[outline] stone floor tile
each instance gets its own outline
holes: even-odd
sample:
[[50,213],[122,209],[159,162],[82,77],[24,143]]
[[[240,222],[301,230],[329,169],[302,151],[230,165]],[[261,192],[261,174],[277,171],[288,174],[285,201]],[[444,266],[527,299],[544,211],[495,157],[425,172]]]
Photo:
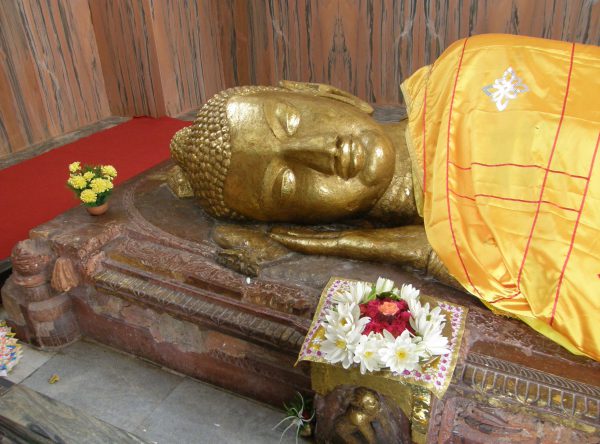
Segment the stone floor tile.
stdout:
[[[22,342],[21,341],[23,353],[21,359],[6,378],[14,383],[19,383],[31,374],[52,357],[55,354],[51,352],[42,352]],[[0,307],[0,321],[7,319],[7,313],[1,304]]]
[[[79,408],[96,417],[120,428],[133,432],[142,421],[153,412],[184,378],[166,371],[131,356],[119,353],[91,342],[80,341],[58,352],[22,383],[28,387],[66,404]],[[56,373],[61,379],[53,384],[49,384],[48,379]]]
[[17,364],[8,375],[7,379],[14,383],[19,383],[29,376],[55,355],[55,353],[53,352],[40,351],[24,343],[21,343],[22,347],[22,356]]
[[[279,443],[283,427],[273,430],[274,426],[284,417],[284,413],[267,406],[191,379],[183,381],[134,432],[138,436],[150,442],[162,444],[275,444]],[[280,443],[295,443],[295,435],[290,429]]]
[[[128,444],[148,444],[129,432],[124,431],[94,417],[79,409],[66,405],[19,384],[10,385],[0,378],[0,409],[2,420],[2,430],[0,439],[1,443],[40,443],[85,444],[105,444],[109,443]],[[22,439],[15,440],[9,439],[12,435],[11,431],[17,431]],[[43,435],[49,439],[42,439]]]

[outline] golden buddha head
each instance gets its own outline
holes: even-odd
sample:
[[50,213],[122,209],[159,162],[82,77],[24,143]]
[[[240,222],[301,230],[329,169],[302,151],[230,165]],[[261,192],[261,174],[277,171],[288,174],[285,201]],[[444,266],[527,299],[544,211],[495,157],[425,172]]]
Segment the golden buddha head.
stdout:
[[328,222],[367,212],[384,193],[394,173],[394,147],[379,125],[370,116],[372,108],[358,98],[326,85],[291,82],[282,82],[280,87],[238,87],[221,92],[208,101],[199,112],[195,124],[177,133],[171,144],[172,155],[187,176],[202,206],[214,216],[237,219],[244,218],[263,221]]

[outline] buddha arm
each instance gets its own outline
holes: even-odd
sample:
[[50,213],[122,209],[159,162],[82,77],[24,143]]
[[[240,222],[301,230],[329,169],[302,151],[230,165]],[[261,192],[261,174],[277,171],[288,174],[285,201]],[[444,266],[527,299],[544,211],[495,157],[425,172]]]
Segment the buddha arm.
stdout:
[[424,227],[417,225],[390,228],[336,231],[322,232],[306,229],[288,229],[281,227],[275,227],[269,236],[291,250],[307,254],[316,254],[342,257],[367,261],[386,262],[412,267],[423,271],[428,275],[450,286],[457,288],[462,288],[448,272],[431,247],[427,239]]

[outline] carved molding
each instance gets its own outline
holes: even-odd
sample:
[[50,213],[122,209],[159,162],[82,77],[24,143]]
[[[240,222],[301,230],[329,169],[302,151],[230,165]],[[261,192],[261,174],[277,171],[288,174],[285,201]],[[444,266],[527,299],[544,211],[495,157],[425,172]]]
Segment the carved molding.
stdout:
[[573,424],[564,424],[559,421],[549,421],[540,417],[525,414],[521,409],[506,408],[496,405],[492,406],[466,397],[451,389],[442,400],[434,404],[427,441],[429,443],[445,444],[463,442],[466,437],[469,443],[509,443],[513,444],[562,443],[599,444],[600,432],[592,427],[573,427]]
[[[254,374],[272,381],[276,381],[295,388],[297,390],[305,391],[305,386],[309,385],[308,380],[308,376],[304,375],[293,374],[292,368],[276,367],[273,371],[268,363],[260,363],[247,356],[233,356],[225,351],[217,349],[212,349],[207,352],[208,355],[217,360],[231,365],[235,367]],[[306,385],[304,386],[299,385],[295,380],[301,377],[307,380]]]
[[282,348],[292,353],[298,353],[308,327],[307,322],[300,318],[281,317],[281,323],[266,314],[264,318],[256,314],[258,310],[252,310],[239,301],[228,306],[222,297],[215,297],[206,291],[202,292],[190,286],[176,283],[154,282],[151,275],[129,275],[107,267],[107,269],[97,274],[94,278],[97,289],[151,306],[160,311],[168,312],[177,317],[199,321],[240,337]]
[[132,237],[145,235],[154,239],[158,239],[164,244],[180,250],[191,252],[203,257],[210,258],[215,255],[216,249],[210,242],[206,241],[200,243],[187,241],[169,233],[152,224],[146,220],[136,207],[135,202],[135,198],[138,187],[156,175],[163,174],[165,180],[167,171],[173,164],[168,164],[155,173],[155,175],[149,177],[145,175],[133,184],[125,189],[122,198],[123,205],[130,217],[128,232]]
[[472,352],[467,355],[460,379],[463,383],[481,393],[497,396],[504,397],[530,407],[534,407],[545,412],[582,421],[596,428],[600,427],[600,389],[590,385],[568,379],[499,359]]
[[115,262],[136,263],[138,267],[148,270],[154,275],[160,275],[184,282],[198,288],[216,292],[221,295],[251,303],[260,306],[264,306],[285,313],[301,316],[309,320],[315,310],[318,298],[310,295],[300,289],[258,279],[246,280],[244,276],[210,262],[206,258],[187,252],[142,240],[126,238],[110,252]]

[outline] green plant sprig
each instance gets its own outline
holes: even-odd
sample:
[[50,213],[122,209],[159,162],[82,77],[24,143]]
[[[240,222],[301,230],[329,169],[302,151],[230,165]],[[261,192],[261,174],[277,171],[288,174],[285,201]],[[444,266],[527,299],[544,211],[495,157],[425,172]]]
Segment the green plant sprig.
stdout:
[[400,300],[400,296],[392,291],[378,293],[377,294],[375,285],[373,285],[369,294],[364,298],[364,302],[362,303],[367,303],[373,300],[378,299],[385,299]]

